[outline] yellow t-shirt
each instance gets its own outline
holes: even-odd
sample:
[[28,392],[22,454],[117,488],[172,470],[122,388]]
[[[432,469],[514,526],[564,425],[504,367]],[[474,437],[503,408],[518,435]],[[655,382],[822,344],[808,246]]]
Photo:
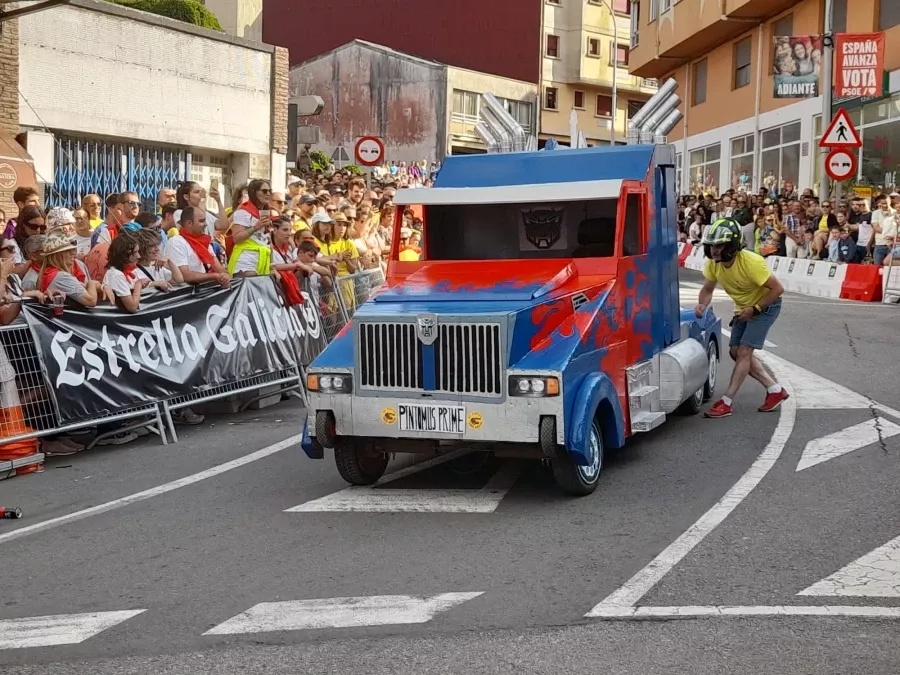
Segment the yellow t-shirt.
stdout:
[[726,268],[722,263],[718,263],[712,260],[707,260],[703,272],[705,278],[720,283],[726,292],[734,300],[736,312],[755,305],[767,294],[768,290],[764,285],[768,280],[771,274],[763,257],[748,250],[742,250],[737,255],[731,267]]
[[292,223],[293,230],[295,233],[303,230],[310,229],[310,225],[301,217],[295,219]]
[[90,226],[93,231],[95,229],[100,225],[105,221],[102,219],[92,219],[94,220],[90,220]]
[[823,231],[828,231],[829,227],[828,226],[828,215],[823,215],[820,219],[818,226],[818,230]]
[[[358,259],[359,255],[356,247],[352,240],[348,239],[342,239],[326,245],[321,249],[326,255],[333,256],[339,255],[345,251],[351,252],[351,259]],[[346,276],[350,274],[347,263],[342,261],[337,263],[338,276]]]

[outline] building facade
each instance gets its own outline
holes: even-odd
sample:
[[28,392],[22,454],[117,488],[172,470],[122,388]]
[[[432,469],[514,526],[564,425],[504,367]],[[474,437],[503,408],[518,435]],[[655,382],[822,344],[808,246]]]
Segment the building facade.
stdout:
[[[817,187],[821,163],[816,144],[821,136],[822,99],[819,95],[803,99],[777,98],[775,87],[775,38],[807,35],[813,63],[819,54],[816,39],[824,30],[824,0],[737,0],[722,4],[703,0],[632,0],[630,65],[632,74],[665,80],[671,77],[678,81],[684,119],[668,136],[678,150],[679,178],[682,193],[720,192],[730,187],[754,189],[791,183],[800,188]],[[849,109],[864,139],[856,182],[878,188],[891,188],[900,182],[900,2],[893,0],[839,0],[834,0],[833,29],[836,33],[869,33],[884,30],[886,50],[884,68],[885,96],[877,101],[852,100],[835,102]]]
[[325,110],[315,118],[301,118],[300,124],[318,125],[320,142],[315,149],[325,151],[337,165],[355,163],[354,152],[357,139],[370,135],[379,137],[385,145],[385,159],[389,162],[441,161],[448,154],[483,152],[487,150],[473,130],[479,120],[481,93],[492,92],[505,103],[507,109],[532,131],[536,124],[537,85],[531,83],[512,80],[419,58],[362,40],[355,40],[290,69],[290,97],[320,94],[325,100]]
[[[629,73],[630,61],[629,37],[631,0],[540,0],[543,7],[542,65],[541,75],[542,101],[540,128],[542,141],[553,138],[564,143],[569,143],[571,115],[575,112],[579,130],[583,132],[590,145],[609,143],[614,134],[617,143],[625,143],[627,122],[657,89],[656,79],[635,76]],[[612,111],[614,82],[616,91],[616,111]]]
[[129,189],[137,192],[148,209],[154,203],[157,190],[184,180],[196,180],[207,186],[217,179],[224,199],[229,202],[228,190],[256,176],[283,183],[286,170],[288,55],[285,50],[97,0],[72,0],[66,4],[18,19],[19,74],[18,130],[23,134],[48,205],[75,206],[86,193],[104,194]]
[[432,60],[471,70],[537,84],[540,70],[541,0],[455,0],[451,2],[424,2],[420,0],[390,0],[386,2],[363,2],[359,0],[263,0],[263,39],[268,43],[289,48],[292,65],[303,63],[343,45],[350,39],[359,39],[384,46],[428,60]]

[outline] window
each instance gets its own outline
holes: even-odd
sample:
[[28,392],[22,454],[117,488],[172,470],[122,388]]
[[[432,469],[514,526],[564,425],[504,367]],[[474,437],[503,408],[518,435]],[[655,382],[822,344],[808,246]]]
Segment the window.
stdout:
[[561,0],[546,0],[547,4],[561,5]]
[[633,2],[631,6],[630,21],[630,47],[633,49],[639,45],[639,32],[640,10],[640,6],[639,2]]
[[692,150],[689,155],[690,167],[690,192],[697,195],[710,193],[718,196],[722,191],[718,186],[720,175],[721,146],[717,144],[703,148]]
[[761,135],[760,175],[762,176],[763,186],[772,191],[778,191],[782,189],[786,182],[791,182],[794,186],[798,186],[801,154],[801,144],[800,140],[801,122],[797,122],[764,130]]
[[667,11],[671,8],[672,4],[672,0],[659,0],[660,2],[660,12],[663,13]]
[[533,112],[533,105],[531,102],[505,99],[498,97],[498,101],[503,105],[510,114],[523,128],[527,134],[530,134],[534,125]]
[[548,87],[545,89],[544,104],[544,108],[550,110],[558,110],[558,89],[554,87]]
[[597,95],[596,100],[596,105],[595,116],[600,117],[611,117],[612,113],[612,100],[611,96],[603,95]]
[[[623,45],[617,45],[615,52],[617,66],[626,67],[628,66],[629,48]],[[610,65],[613,65],[613,55],[611,49],[610,60]]]
[[692,105],[696,106],[706,102],[707,90],[707,71],[708,61],[705,59],[693,65],[692,90]]
[[647,0],[649,3],[649,22],[653,22],[657,19],[659,11],[659,4],[660,0]]
[[630,14],[632,8],[632,4],[631,0],[613,0],[612,5],[614,12],[624,14]]
[[793,15],[789,14],[774,22],[772,32],[772,37],[789,36],[793,36]]
[[585,95],[583,91],[577,91],[577,89],[574,93],[573,107],[577,109],[585,109]]
[[832,24],[834,33],[845,33],[847,25],[847,0],[833,0]]
[[751,80],[751,38],[748,37],[734,44],[734,77],[733,88],[738,89],[749,85]]
[[595,38],[588,38],[588,43],[587,52],[589,56],[596,57],[600,57],[600,43],[599,39]]
[[683,153],[676,153],[676,189],[675,191],[676,195],[681,195],[683,188]]
[[880,0],[879,9],[879,21],[878,30],[882,31],[887,30],[895,26],[900,25],[900,4],[895,0]]
[[546,56],[553,58],[559,58],[559,37],[556,35],[548,34],[546,42]]
[[630,120],[640,111],[644,104],[644,102],[642,101],[629,100],[627,103],[627,119]]
[[477,116],[479,112],[479,101],[480,97],[477,93],[461,90],[453,89],[452,114],[456,115],[473,116]]
[[731,139],[731,188],[743,192],[753,192],[752,182],[755,144],[755,134]]
[[626,197],[626,203],[622,249],[622,256],[631,256],[642,255],[645,253],[644,246],[644,239],[641,226],[644,220],[641,216],[641,201],[642,195],[638,194],[628,194]]

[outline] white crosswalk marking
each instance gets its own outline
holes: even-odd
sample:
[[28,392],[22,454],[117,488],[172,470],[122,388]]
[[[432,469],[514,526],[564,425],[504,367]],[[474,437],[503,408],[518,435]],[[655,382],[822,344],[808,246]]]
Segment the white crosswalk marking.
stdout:
[[884,419],[879,417],[846,428],[826,436],[809,441],[805,447],[796,471],[801,471],[873,444],[881,440],[900,434],[900,427]]
[[289,513],[311,512],[424,513],[493,513],[512,487],[525,467],[523,462],[507,461],[482,489],[391,489],[378,487],[472,452],[466,449],[454,452],[407,468],[384,477],[373,487],[351,487],[315,500],[287,509]]
[[900,536],[865,555],[830,576],[802,591],[797,595],[808,596],[895,597],[900,597]]
[[114,626],[142,613],[147,610],[140,610],[113,611],[78,614],[56,615],[0,620],[0,649],[10,649],[54,646],[80,643]]
[[483,592],[442,593],[431,597],[395,596],[368,596],[261,603],[209,630],[204,635],[225,635],[283,631],[427,623],[437,614],[482,595]]

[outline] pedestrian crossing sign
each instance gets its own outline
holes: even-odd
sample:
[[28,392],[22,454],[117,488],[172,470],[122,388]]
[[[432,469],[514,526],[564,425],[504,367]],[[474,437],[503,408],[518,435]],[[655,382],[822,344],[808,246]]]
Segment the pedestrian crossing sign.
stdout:
[[819,147],[824,148],[858,148],[862,146],[862,141],[847,112],[844,108],[840,108],[835,115],[833,119],[819,142]]

